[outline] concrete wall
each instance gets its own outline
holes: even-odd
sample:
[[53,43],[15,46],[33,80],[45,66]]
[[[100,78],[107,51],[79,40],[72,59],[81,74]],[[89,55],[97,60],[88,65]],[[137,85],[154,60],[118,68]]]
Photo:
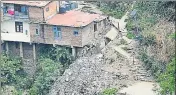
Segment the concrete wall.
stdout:
[[[19,32],[16,32],[15,29],[15,21],[4,21],[2,22],[1,23],[1,29],[3,32],[1,34],[2,40],[11,41],[17,41],[26,42],[30,42],[30,37],[29,24],[27,22],[23,22],[23,33]],[[27,30],[27,35],[26,33]]]
[[[43,25],[31,23],[30,26],[30,30],[31,34],[30,32],[31,36],[30,34],[31,40],[31,42],[38,43],[44,43],[44,30],[42,28]],[[36,34],[36,29],[40,30],[39,31],[39,34]],[[46,32],[47,32],[47,31],[46,30]]]
[[[46,6],[44,8],[44,14],[45,20],[46,20],[50,18],[57,13],[57,1],[53,1],[51,2]],[[46,11],[47,8],[49,8],[49,11]]]
[[44,17],[43,8],[36,7],[30,6],[29,7],[29,17],[30,21],[35,22],[40,22],[44,21]]
[[[82,45],[82,35],[81,28],[66,27],[62,26],[61,28],[62,38],[60,39],[55,40],[54,37],[53,26],[49,25],[45,25],[44,28],[44,35],[46,43],[49,44],[65,45],[81,47]],[[73,33],[74,29],[75,30],[78,30],[79,33],[76,37]]]

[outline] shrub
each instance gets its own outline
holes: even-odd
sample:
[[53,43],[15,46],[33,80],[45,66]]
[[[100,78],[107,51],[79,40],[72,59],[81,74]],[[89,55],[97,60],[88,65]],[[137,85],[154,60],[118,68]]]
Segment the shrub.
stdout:
[[175,62],[176,59],[174,57],[168,65],[167,63],[166,71],[165,72],[160,74],[158,77],[158,81],[160,85],[160,86],[162,89],[161,90],[161,94],[163,95],[167,95],[168,94],[172,95],[172,94],[175,90],[175,77],[176,73],[175,68],[176,63]]
[[62,69],[62,65],[59,63],[47,58],[43,59],[40,59],[39,64],[37,70],[37,75],[35,77],[34,83],[31,88],[30,87],[29,93],[31,93],[31,95],[36,95],[40,94],[44,95],[48,93],[49,90],[53,84],[56,79],[61,75],[60,70]]
[[105,89],[102,93],[102,95],[116,95],[117,91],[117,89],[115,88],[109,88]]
[[135,38],[135,35],[131,32],[127,32],[127,38],[131,39]]

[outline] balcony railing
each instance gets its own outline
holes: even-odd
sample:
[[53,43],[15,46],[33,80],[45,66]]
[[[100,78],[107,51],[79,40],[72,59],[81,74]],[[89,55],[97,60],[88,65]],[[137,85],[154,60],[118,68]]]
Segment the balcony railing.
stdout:
[[30,16],[23,14],[25,13],[15,12],[15,14],[13,15],[6,13],[2,16],[5,18],[14,19],[28,19],[29,17]]

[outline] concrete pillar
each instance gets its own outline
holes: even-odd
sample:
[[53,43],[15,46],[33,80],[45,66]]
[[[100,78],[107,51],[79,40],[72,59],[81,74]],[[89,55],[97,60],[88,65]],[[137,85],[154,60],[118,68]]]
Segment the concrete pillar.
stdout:
[[20,43],[20,57],[24,58],[23,57],[23,46],[21,41]]
[[34,42],[33,47],[33,57],[35,63],[36,60],[36,46]]
[[9,55],[9,46],[8,42],[5,43],[6,47],[5,45],[6,49],[6,54]]
[[76,47],[71,46],[72,50],[72,56],[74,60],[76,57]]

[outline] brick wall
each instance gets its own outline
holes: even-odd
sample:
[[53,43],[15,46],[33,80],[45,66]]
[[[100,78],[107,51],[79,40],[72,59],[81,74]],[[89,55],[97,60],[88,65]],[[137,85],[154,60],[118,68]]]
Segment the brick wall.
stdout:
[[94,37],[94,24],[92,21],[92,23],[86,26],[82,29],[82,46],[86,45],[91,42],[92,39],[93,41]]
[[[42,27],[44,25],[36,24],[32,24],[32,23],[28,26],[30,26],[29,30],[30,28],[30,32],[31,42],[38,43],[44,43],[44,33]],[[39,34],[36,34],[36,29],[38,29]]]
[[29,17],[30,21],[36,22],[40,22],[44,20],[43,13],[43,9],[38,7],[34,7],[30,6],[29,9]]
[[[65,45],[81,47],[82,45],[82,33],[80,28],[66,27],[62,26],[64,27],[61,27],[62,38],[57,40],[54,39],[54,37],[53,26],[49,25],[45,25],[44,28],[44,32],[45,30],[44,34],[46,43],[49,44]],[[76,37],[73,33],[74,30],[78,30],[78,34],[79,33]]]
[[[52,2],[48,4],[48,5],[44,7],[44,14],[45,20],[49,18],[57,13],[57,1],[52,1]],[[47,12],[47,7],[49,10]]]

